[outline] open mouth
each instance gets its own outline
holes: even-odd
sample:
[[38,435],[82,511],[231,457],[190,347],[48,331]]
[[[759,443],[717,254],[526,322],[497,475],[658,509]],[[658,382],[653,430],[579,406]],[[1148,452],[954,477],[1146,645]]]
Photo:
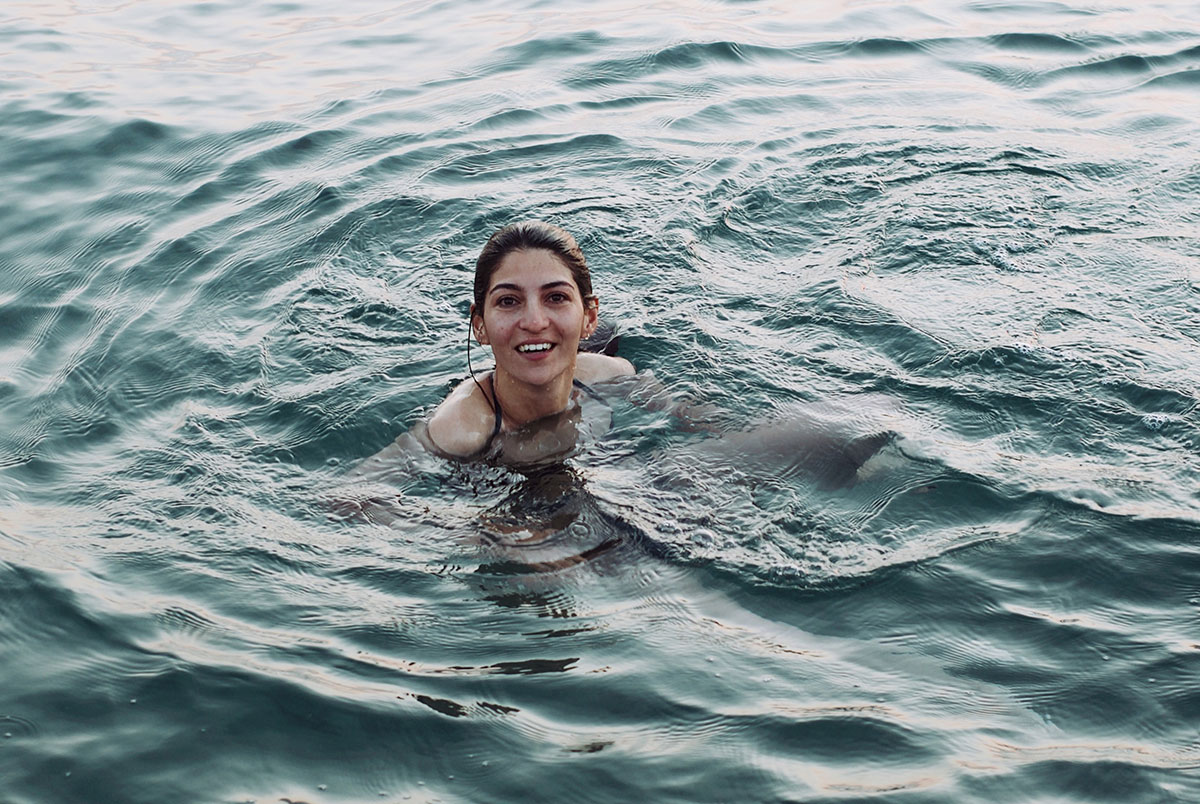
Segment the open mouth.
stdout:
[[517,351],[523,353],[533,353],[546,352],[552,349],[555,344],[549,343],[532,343],[528,344],[523,344],[517,347]]

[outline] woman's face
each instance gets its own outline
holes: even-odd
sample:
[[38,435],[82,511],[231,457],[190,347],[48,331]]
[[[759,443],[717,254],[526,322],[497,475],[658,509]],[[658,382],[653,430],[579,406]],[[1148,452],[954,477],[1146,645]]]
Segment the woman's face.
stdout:
[[501,260],[491,278],[487,293],[483,301],[482,324],[476,319],[476,335],[480,342],[492,347],[498,370],[525,384],[541,386],[548,384],[566,372],[573,377],[579,341],[594,330],[597,320],[596,305],[584,301],[566,265],[552,252],[541,249],[513,251]]

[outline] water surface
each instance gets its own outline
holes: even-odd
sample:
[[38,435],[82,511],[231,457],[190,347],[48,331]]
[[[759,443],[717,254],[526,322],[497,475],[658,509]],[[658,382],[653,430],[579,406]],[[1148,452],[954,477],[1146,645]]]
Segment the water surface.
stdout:
[[[0,20],[0,399],[0,797],[6,802],[726,801],[799,802],[1188,802],[1200,799],[1200,412],[1200,161],[1200,15],[1192,3],[923,2],[375,3],[81,2],[7,3]],[[807,475],[710,460],[667,415],[613,398],[613,427],[556,474],[536,480],[419,456],[366,483],[345,473],[419,421],[465,373],[465,315],[474,257],[493,228],[525,216],[548,218],[575,233],[589,257],[604,315],[622,327],[622,353],[679,395],[718,404],[734,428],[833,404],[848,428],[882,425],[896,436],[851,488],[824,488]],[[331,515],[329,498],[384,498],[391,513],[373,524]],[[496,526],[552,526],[540,552],[494,545]],[[551,568],[540,558],[584,554]]]

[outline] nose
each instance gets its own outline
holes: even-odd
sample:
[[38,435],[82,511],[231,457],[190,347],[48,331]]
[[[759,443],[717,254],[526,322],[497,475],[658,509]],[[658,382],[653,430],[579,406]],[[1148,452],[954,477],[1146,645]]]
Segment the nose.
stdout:
[[545,308],[540,301],[535,301],[527,303],[524,309],[520,324],[522,328],[531,331],[539,331],[547,327],[549,322],[549,318]]

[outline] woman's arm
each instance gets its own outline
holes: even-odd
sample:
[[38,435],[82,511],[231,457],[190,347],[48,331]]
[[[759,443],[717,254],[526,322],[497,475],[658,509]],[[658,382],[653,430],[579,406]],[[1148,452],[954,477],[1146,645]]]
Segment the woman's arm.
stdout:
[[619,389],[635,404],[655,412],[667,412],[680,420],[683,429],[691,431],[718,432],[722,429],[716,424],[723,412],[717,406],[676,399],[651,371],[636,373],[633,364],[623,358],[591,353],[580,353],[577,358],[576,377],[579,381],[589,384],[607,382]]
[[403,517],[399,504],[402,484],[413,476],[415,462],[421,452],[427,451],[417,434],[410,430],[404,433],[383,449],[364,460],[344,475],[338,484],[323,501],[325,506],[336,519],[387,525]]
[[727,412],[715,405],[677,398],[654,374],[651,369],[637,374],[631,379],[628,396],[631,402],[648,410],[667,413],[677,419],[682,430],[692,432],[720,433],[727,429],[720,424]]

